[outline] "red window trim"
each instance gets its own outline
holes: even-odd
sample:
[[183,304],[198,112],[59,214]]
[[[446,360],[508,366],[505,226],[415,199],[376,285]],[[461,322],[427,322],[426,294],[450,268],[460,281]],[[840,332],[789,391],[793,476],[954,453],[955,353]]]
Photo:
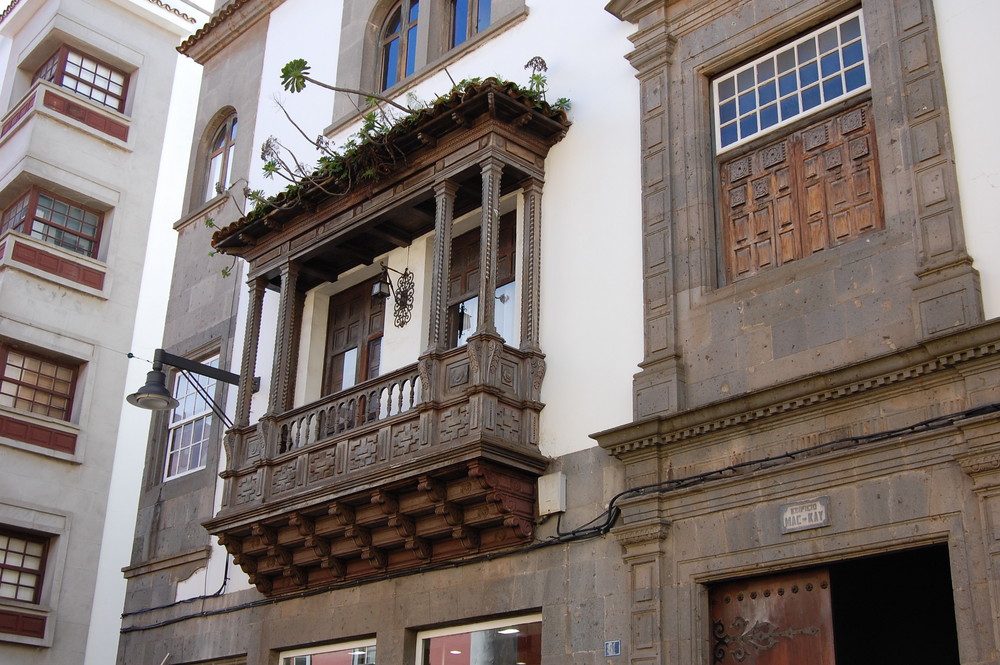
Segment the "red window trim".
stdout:
[[37,218],[38,195],[44,195],[54,200],[97,216],[98,220],[94,236],[90,237],[84,234],[49,221],[45,223],[58,228],[72,236],[93,241],[93,249],[89,253],[60,245],[47,239],[40,239],[48,244],[81,254],[90,258],[97,258],[100,248],[100,241],[103,230],[103,213],[87,207],[43,189],[36,187],[31,187],[28,191],[5,209],[0,217],[0,234],[4,233],[14,226],[7,218],[8,214],[28,198],[23,224],[17,230],[32,237],[32,227]]
[[[30,386],[34,389],[67,398],[67,404],[65,410],[65,418],[59,418],[45,414],[46,416],[69,422],[72,414],[79,372],[79,366],[70,364],[55,358],[32,352],[25,349],[4,343],[0,343],[0,385],[7,381],[14,381],[6,378],[5,373],[8,362],[8,355],[11,350],[15,350],[19,354],[44,362],[54,364],[64,369],[70,370],[72,374],[68,395],[45,390],[36,386]],[[19,385],[32,385],[15,382]],[[33,410],[26,413],[35,413]]]
[[[42,551],[40,556],[41,562],[37,570],[7,565],[0,557],[0,570],[26,570],[33,574],[37,575],[38,582],[34,589],[33,600],[20,602],[40,603],[45,571],[49,552],[50,538],[46,536],[2,525],[0,529],[0,534],[25,540],[29,542],[34,542],[42,545]],[[0,601],[11,600],[18,600],[13,598],[0,597]]]
[[[67,76],[73,80],[80,80],[71,74],[66,74],[66,66],[68,55],[72,53],[105,67],[123,77],[122,90],[120,94],[99,86],[96,82],[82,81],[87,84],[117,100],[118,104],[114,105],[95,99],[84,93],[77,92],[82,96],[102,106],[123,112],[129,89],[130,74],[102,60],[80,50],[63,44],[53,53],[33,75],[32,82],[42,79],[72,90],[71,86],[65,85],[64,81]],[[54,69],[49,73],[44,72],[53,62],[55,60]]]

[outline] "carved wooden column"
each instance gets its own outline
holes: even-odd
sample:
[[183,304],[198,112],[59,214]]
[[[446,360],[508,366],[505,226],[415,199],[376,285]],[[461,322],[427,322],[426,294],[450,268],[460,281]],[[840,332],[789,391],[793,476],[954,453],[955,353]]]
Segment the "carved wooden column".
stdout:
[[452,229],[455,197],[458,187],[455,182],[445,181],[436,184],[434,188],[436,208],[435,225],[435,240],[430,299],[430,321],[426,354],[447,350],[447,293],[451,259]]
[[260,333],[263,299],[266,286],[266,279],[261,276],[248,281],[249,291],[248,307],[244,342],[240,373],[240,381],[237,407],[235,417],[235,428],[239,429],[248,426],[253,390],[253,381],[256,370],[256,364]]
[[480,275],[478,312],[476,334],[485,332],[496,334],[495,323],[495,297],[497,274],[497,251],[499,240],[499,196],[501,176],[503,165],[499,159],[490,156],[482,164],[482,215],[480,253]]
[[281,294],[278,325],[275,346],[268,414],[273,416],[289,410],[294,386],[296,367],[301,300],[297,288],[299,265],[293,262],[288,262],[281,266]]
[[522,183],[524,203],[523,236],[521,244],[522,268],[522,281],[520,290],[521,310],[521,350],[540,352],[539,337],[540,297],[540,271],[541,241],[540,212],[542,188],[543,182],[533,178]]

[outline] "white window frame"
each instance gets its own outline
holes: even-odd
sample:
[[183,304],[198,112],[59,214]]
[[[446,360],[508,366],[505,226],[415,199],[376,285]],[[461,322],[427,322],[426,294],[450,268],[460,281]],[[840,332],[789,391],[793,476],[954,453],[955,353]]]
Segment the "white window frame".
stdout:
[[[714,130],[716,154],[720,154],[767,135],[784,126],[817,113],[835,104],[871,90],[870,55],[868,51],[863,12],[859,9],[813,29],[808,33],[712,79]],[[828,33],[831,29],[837,30],[837,46],[821,52],[820,36]],[[841,26],[857,19],[859,26],[859,35],[842,41]],[[815,88],[820,96],[820,102],[803,111],[804,93]],[[849,90],[845,73],[863,71],[864,83]],[[855,61],[845,67],[841,56],[848,49],[856,50],[856,45],[860,45],[860,61]],[[840,63],[837,68],[824,74],[822,64],[825,58],[836,53]],[[815,47],[815,56],[799,62],[800,46],[807,46],[810,41]],[[761,129],[761,111],[773,109],[776,121]],[[792,53],[795,64],[790,68],[780,72],[779,57]],[[814,62],[818,71],[816,80],[803,83],[803,74]],[[794,74],[794,88],[783,91],[779,81],[790,74]],[[798,110],[785,116],[782,108],[782,102],[794,100]],[[753,107],[740,109],[740,99],[753,92]],[[732,128],[736,130],[736,139],[724,144],[724,132]],[[753,118],[756,129],[745,132],[741,126],[743,121]],[[828,91],[825,85],[839,82],[841,92]],[[761,72],[758,68],[769,69],[772,73],[760,81]],[[724,111],[731,103],[733,111]]]
[[[278,661],[279,665],[294,665],[294,661],[289,662],[285,659],[291,659],[316,655],[373,648],[377,646],[374,638],[365,639],[343,642],[338,642],[292,650],[280,652]],[[311,664],[311,659],[306,661],[306,665]]]
[[495,629],[522,624],[538,623],[542,624],[542,613],[518,616],[467,624],[455,625],[448,627],[421,631],[417,633],[416,665],[427,665],[424,656],[424,645],[426,641],[434,638]]
[[[212,408],[198,393],[182,371],[175,374],[172,394],[181,404],[171,412],[166,442],[166,453],[164,463],[164,481],[181,477],[205,468],[207,457],[207,447],[211,439],[211,433],[214,425]],[[190,465],[190,457],[186,468],[171,473],[171,461],[185,450],[189,451],[198,443],[202,445],[197,466]],[[174,448],[175,436],[183,433],[188,425],[192,425],[199,420],[203,421],[202,438],[197,442],[193,442]],[[214,399],[217,381],[208,377],[201,377],[200,384],[206,393]],[[200,362],[213,367],[218,367],[219,356],[215,355]],[[185,416],[185,409],[190,407],[190,411]]]

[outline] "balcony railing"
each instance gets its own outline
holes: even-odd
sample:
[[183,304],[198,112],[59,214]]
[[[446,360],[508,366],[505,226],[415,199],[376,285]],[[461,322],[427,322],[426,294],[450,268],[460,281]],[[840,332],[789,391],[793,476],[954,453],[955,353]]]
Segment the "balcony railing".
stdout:
[[420,385],[417,365],[413,364],[383,377],[377,378],[282,415],[278,421],[277,450],[279,454],[306,447],[322,440],[382,421],[394,416],[411,411],[420,401]]

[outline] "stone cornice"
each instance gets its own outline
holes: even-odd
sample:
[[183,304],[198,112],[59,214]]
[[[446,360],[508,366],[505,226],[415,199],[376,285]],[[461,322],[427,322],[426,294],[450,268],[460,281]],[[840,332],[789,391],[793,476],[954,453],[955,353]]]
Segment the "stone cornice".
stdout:
[[128,566],[122,569],[124,577],[128,579],[141,575],[149,574],[181,566],[207,561],[211,553],[211,548],[207,546],[178,554],[159,557],[140,564]]
[[224,6],[202,27],[177,47],[179,52],[190,57],[200,64],[206,62],[285,1],[283,0],[233,0]]
[[804,408],[896,385],[906,381],[955,369],[971,360],[1000,355],[1000,320],[993,321],[950,335],[929,340],[915,347],[854,363],[839,369],[806,377],[770,388],[748,393],[672,415],[653,417],[592,435],[602,447],[619,457],[637,450],[686,440],[753,422],[757,422]]

